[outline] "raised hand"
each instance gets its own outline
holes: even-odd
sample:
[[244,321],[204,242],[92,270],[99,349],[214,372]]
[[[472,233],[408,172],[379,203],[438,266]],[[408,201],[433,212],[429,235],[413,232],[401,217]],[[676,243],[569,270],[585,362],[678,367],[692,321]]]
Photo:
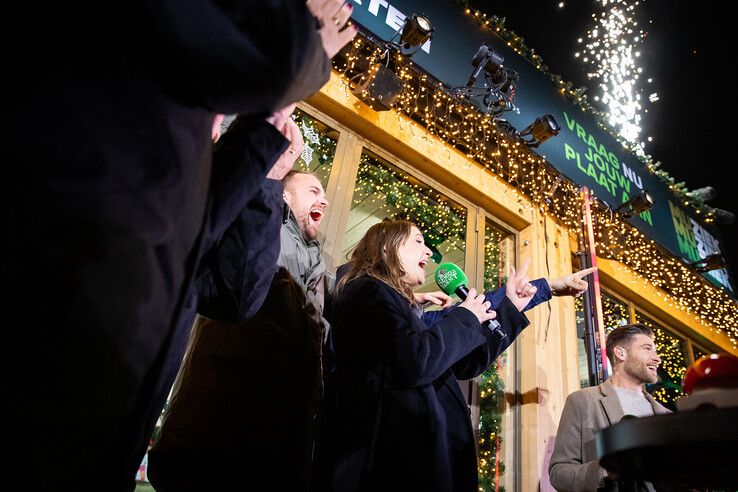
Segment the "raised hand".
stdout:
[[293,167],[295,163],[302,153],[304,146],[304,141],[300,130],[296,123],[292,119],[288,117],[281,131],[282,135],[290,141],[289,147],[282,154],[277,160],[266,176],[267,178],[275,180],[282,180]]
[[285,124],[286,124],[293,112],[296,107],[296,103],[293,103],[285,107],[277,110],[268,117],[266,119],[267,122],[271,124],[281,132],[283,132]]
[[485,300],[484,294],[477,294],[477,291],[471,287],[465,300],[457,306],[459,307],[463,307],[471,311],[478,319],[480,323],[492,319],[496,318],[496,312],[490,310],[491,303]]
[[577,297],[583,294],[588,289],[588,283],[582,279],[587,275],[596,271],[598,267],[591,267],[553,280],[547,279],[553,295],[558,296],[573,296]]
[[506,295],[520,312],[523,310],[531,300],[537,289],[537,288],[530,283],[527,274],[530,263],[530,258],[524,261],[520,270],[516,270],[514,266],[511,266],[509,276],[506,285]]
[[307,5],[314,17],[318,20],[319,28],[319,32],[323,46],[329,58],[333,58],[338,52],[356,36],[358,29],[355,25],[351,25],[347,26],[346,24],[352,13],[353,6],[342,0],[308,0]]

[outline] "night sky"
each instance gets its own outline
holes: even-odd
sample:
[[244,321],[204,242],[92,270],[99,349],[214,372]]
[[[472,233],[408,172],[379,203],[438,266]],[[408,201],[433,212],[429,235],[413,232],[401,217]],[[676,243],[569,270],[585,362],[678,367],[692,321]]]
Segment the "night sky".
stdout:
[[[640,45],[642,74],[642,106],[649,111],[641,114],[642,139],[652,135],[653,142],[646,142],[646,153],[662,163],[662,168],[678,181],[684,181],[689,191],[709,185],[716,190],[716,197],[707,204],[738,214],[738,190],[729,175],[738,174],[727,167],[737,164],[729,158],[728,142],[737,138],[728,136],[730,108],[734,106],[733,95],[736,54],[733,50],[736,28],[733,22],[728,27],[729,17],[719,3],[658,0],[649,0],[636,6],[636,19],[647,34]],[[560,75],[576,87],[587,87],[590,100],[599,92],[594,82],[587,79],[588,67],[573,55],[583,47],[576,38],[586,38],[587,30],[594,25],[591,15],[599,5],[593,0],[565,1],[562,9],[556,0],[539,0],[530,2],[508,1],[472,0],[471,5],[489,14],[506,17],[505,26],[525,39],[525,44],[540,54],[552,73]],[[735,274],[738,269],[738,224],[717,224],[734,285],[738,279]],[[653,103],[648,102],[648,94],[658,92],[659,100]],[[649,77],[654,80],[650,85],[645,82]]]

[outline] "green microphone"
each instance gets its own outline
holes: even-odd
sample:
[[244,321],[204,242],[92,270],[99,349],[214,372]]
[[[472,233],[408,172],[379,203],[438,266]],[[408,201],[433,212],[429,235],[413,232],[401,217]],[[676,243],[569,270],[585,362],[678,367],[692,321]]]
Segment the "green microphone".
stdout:
[[[466,299],[469,293],[467,286],[468,279],[464,272],[457,265],[447,262],[438,266],[435,273],[435,279],[437,284],[442,291],[449,295],[456,294],[462,301]],[[485,321],[482,325],[492,330],[499,339],[505,338],[506,334],[501,328],[500,323],[495,319]]]

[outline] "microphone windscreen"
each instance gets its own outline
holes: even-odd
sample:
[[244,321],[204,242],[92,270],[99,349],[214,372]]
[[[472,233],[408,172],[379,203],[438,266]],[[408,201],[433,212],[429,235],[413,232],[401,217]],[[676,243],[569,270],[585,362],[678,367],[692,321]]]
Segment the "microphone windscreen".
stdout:
[[443,263],[436,268],[435,277],[436,283],[443,292],[449,295],[453,294],[459,286],[468,284],[468,279],[464,272],[455,264],[448,262],[447,263]]

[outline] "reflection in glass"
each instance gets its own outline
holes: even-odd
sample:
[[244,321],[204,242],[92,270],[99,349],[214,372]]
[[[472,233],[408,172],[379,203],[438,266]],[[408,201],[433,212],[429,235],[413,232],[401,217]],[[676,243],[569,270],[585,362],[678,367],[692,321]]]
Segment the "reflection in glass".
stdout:
[[[504,352],[478,379],[478,396],[479,418],[478,437],[479,455],[478,459],[479,491],[504,490],[504,463],[510,463],[514,458],[512,446],[504,446],[505,441],[512,443],[515,430],[512,425],[511,410],[505,406],[505,383],[511,381],[513,369],[508,363],[508,353]],[[500,287],[506,280],[504,274],[512,263],[514,256],[514,236],[498,228],[488,220],[485,225],[484,248],[484,290],[489,291]]]
[[295,164],[294,169],[313,172],[319,179],[324,188],[327,186],[335,154],[339,132],[297,108],[292,116],[300,129],[305,143],[304,149],[300,157]]
[[426,244],[433,252],[432,260],[426,268],[426,282],[418,291],[428,291],[439,290],[434,281],[435,267],[442,262],[453,262],[463,270],[464,266],[466,223],[466,209],[449,198],[401,170],[375,154],[365,149],[362,154],[339,261],[343,262],[347,260],[353,247],[364,235],[370,227],[386,218],[409,220],[418,226],[424,236]]

